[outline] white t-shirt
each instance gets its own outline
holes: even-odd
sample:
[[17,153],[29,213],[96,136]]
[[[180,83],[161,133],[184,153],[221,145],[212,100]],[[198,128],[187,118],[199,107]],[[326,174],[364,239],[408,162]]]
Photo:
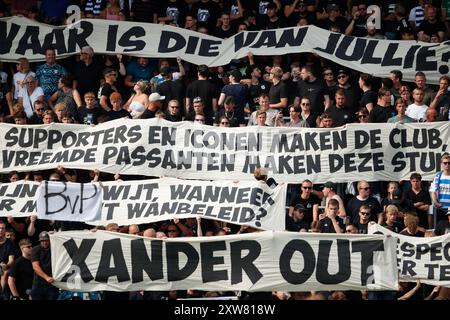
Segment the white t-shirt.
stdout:
[[13,83],[15,87],[14,96],[13,98],[16,99],[18,98],[19,92],[21,88],[26,87],[22,85],[22,83],[26,76],[31,76],[35,77],[35,73],[31,71],[30,71],[26,74],[25,74],[18,72],[14,74],[13,79]]
[[31,118],[33,116],[34,108],[34,103],[37,99],[39,97],[44,95],[43,89],[40,87],[36,87],[32,94],[30,95],[29,96],[26,88],[22,88],[19,92],[18,97],[21,97],[23,100],[23,105],[25,114],[26,112],[27,118]]
[[412,118],[420,121],[425,119],[425,114],[428,107],[427,105],[418,105],[414,103],[410,105],[409,105],[406,110],[406,115]]

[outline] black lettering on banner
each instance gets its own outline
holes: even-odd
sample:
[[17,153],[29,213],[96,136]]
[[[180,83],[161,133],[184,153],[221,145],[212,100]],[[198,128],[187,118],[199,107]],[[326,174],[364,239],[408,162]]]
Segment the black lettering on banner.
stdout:
[[412,68],[413,66],[416,51],[420,48],[420,45],[412,45],[409,49],[405,57],[404,62],[403,68],[405,69]]
[[366,286],[369,278],[373,276],[373,258],[374,252],[379,251],[384,251],[384,245],[382,240],[372,240],[368,241],[358,241],[352,242],[352,252],[361,252],[361,285]]
[[383,59],[381,63],[381,66],[401,66],[403,62],[403,58],[402,57],[398,57],[394,58],[394,56],[398,49],[399,43],[389,43],[386,51],[384,55]]
[[425,255],[429,252],[430,248],[430,246],[428,244],[424,243],[422,244],[417,244],[416,249],[416,259],[419,260],[421,259],[423,255]]
[[[196,270],[199,263],[199,254],[193,246],[188,243],[177,242],[170,243],[166,243],[166,254],[168,263],[167,267],[167,271],[168,281],[180,281],[188,277]],[[179,263],[180,263],[179,254],[182,253],[188,258],[184,267],[180,268]]]
[[442,251],[442,243],[432,243],[430,247],[430,260],[433,261],[438,261],[442,260],[441,249]]
[[326,284],[336,284],[344,282],[350,278],[351,274],[350,244],[348,240],[337,239],[338,273],[334,275],[332,275],[328,272],[330,256],[330,252],[333,241],[327,240],[323,240],[319,241],[319,247],[317,261],[316,279],[321,283]]
[[26,203],[20,210],[21,213],[28,212],[35,212],[36,210],[36,201],[34,200],[28,200]]
[[200,38],[196,37],[189,37],[185,52],[187,54],[195,54]]
[[[253,285],[263,276],[257,267],[254,262],[259,256],[261,252],[261,245],[257,241],[251,240],[241,240],[239,241],[235,241],[230,243],[231,256],[231,284],[241,283],[243,275],[242,271],[245,271]],[[242,257],[242,251],[248,250],[246,257]]]
[[146,44],[145,41],[141,40],[131,40],[131,38],[140,38],[145,37],[146,33],[144,28],[137,26],[133,27],[130,28],[130,29],[123,33],[118,42],[118,44],[122,47],[124,47],[123,51],[125,52],[136,51],[140,51],[144,49]]
[[328,39],[327,43],[326,48],[322,48],[316,47],[313,49],[315,50],[326,53],[327,54],[333,55],[335,50],[337,47],[338,42],[341,36],[341,34],[339,33],[330,33]]
[[448,261],[450,261],[450,242],[447,242],[444,247],[443,251],[445,260]]
[[258,31],[250,31],[248,32],[241,32],[234,36],[234,52],[236,52],[242,48],[243,47],[247,47],[255,40],[259,33]]
[[258,39],[255,43],[250,46],[250,48],[259,48],[263,47],[263,46],[268,48],[271,47],[275,47],[276,43],[276,31],[274,30],[270,30],[268,31],[261,31]]
[[0,211],[12,211],[13,209],[13,207],[12,207],[16,202],[16,200],[14,199],[0,199]]
[[430,57],[436,57],[436,50],[432,49],[433,48],[440,45],[435,45],[431,46],[422,46],[418,51],[416,57],[416,71],[432,71],[437,70],[437,61],[428,61],[429,56]]
[[0,21],[0,39],[2,39],[2,44],[0,47],[0,54],[6,54],[10,52],[11,52],[12,47],[12,43],[16,36],[17,36],[19,29],[20,31],[20,26],[14,23],[11,23],[9,32],[7,31],[7,27],[8,25],[6,21]]
[[[125,282],[130,280],[129,274],[124,257],[120,239],[112,239],[104,241],[101,252],[101,256],[96,276],[95,281],[103,283],[107,283],[110,277],[117,277],[118,282]],[[113,261],[111,268],[111,257]]]
[[[442,54],[441,59],[442,62],[444,62],[444,65],[441,65],[438,70],[441,74],[445,75],[449,73],[450,68],[449,67],[450,54],[450,50]],[[447,49],[450,49],[450,41],[446,41],[441,45],[447,45]]]
[[221,41],[205,39],[201,39],[200,47],[199,50],[198,54],[199,56],[212,57],[218,56],[220,52],[219,51],[219,45],[223,42]]
[[[338,58],[347,61],[357,61],[361,59],[363,54],[365,50],[367,40],[363,38],[359,38],[348,36],[344,36],[341,40],[336,50],[335,55]],[[347,55],[348,50],[353,41],[356,41],[351,55]]]
[[106,50],[112,52],[116,51],[117,34],[119,26],[111,24],[111,25],[108,26],[107,41]]
[[417,274],[414,270],[414,267],[416,267],[416,262],[415,262],[411,260],[403,260],[403,266],[401,272],[401,274],[406,276],[407,275],[414,276]]
[[374,52],[379,42],[379,40],[369,40],[368,42],[361,61],[361,64],[380,64],[382,60],[382,57],[374,57]]
[[224,264],[224,256],[215,257],[214,254],[215,251],[226,250],[226,245],[225,241],[215,241],[213,242],[204,242],[200,243],[201,259],[202,279],[204,284],[205,283],[224,280],[228,280],[228,275],[226,270],[214,270],[214,266],[217,265]]
[[[279,259],[279,264],[280,272],[282,276],[288,283],[296,285],[305,283],[309,279],[313,273],[315,268],[316,263],[316,259],[314,251],[308,242],[304,240],[296,239],[292,240],[285,245]],[[291,265],[291,261],[295,252],[301,253],[304,267],[300,272],[296,272],[292,270]]]
[[116,208],[120,207],[120,203],[103,203],[103,207],[107,209],[106,220],[111,220],[113,219],[114,211]]
[[439,268],[439,264],[424,264],[424,268],[425,266],[428,270],[427,279],[435,279],[435,269],[437,269]]
[[304,28],[300,28],[296,36],[294,36],[294,30],[296,29],[290,29],[283,31],[283,32],[275,47],[278,48],[283,48],[287,46],[287,45],[293,47],[297,46],[301,46],[308,30],[307,26]]
[[[96,184],[92,184],[94,190],[92,195],[86,195],[84,191],[84,185],[86,184],[81,183],[80,188],[79,195],[77,194],[73,199],[70,194],[64,195],[67,190],[67,186],[66,182],[56,183],[55,182],[54,187],[63,185],[63,190],[59,192],[55,192],[49,193],[49,182],[45,180],[45,191],[44,195],[45,201],[45,214],[48,215],[54,214],[62,211],[69,205],[72,214],[74,213],[79,200],[79,213],[82,214],[85,201],[94,198],[98,192]],[[49,199],[55,197],[59,197],[63,199],[64,203],[62,207],[54,211],[49,211],[50,202]]]
[[415,248],[414,244],[410,243],[405,241],[405,242],[402,243],[400,247],[400,250],[403,251],[403,256],[406,257],[412,257],[414,254],[414,248]]
[[[159,54],[160,53],[168,53],[178,51],[185,47],[186,43],[186,42],[185,38],[181,34],[174,32],[168,31],[164,31],[164,29],[161,33],[158,49]],[[175,42],[170,48],[169,46],[171,40]]]
[[450,265],[441,265],[440,268],[440,272],[439,279],[442,281],[449,281],[450,279]]
[[54,47],[55,48],[58,55],[67,53],[66,45],[65,44],[65,40],[64,29],[54,29],[46,35],[44,39],[44,42],[42,46],[43,50],[46,48],[50,47]]
[[[79,248],[72,238],[71,239],[63,243],[63,245],[72,261],[72,266],[76,266],[79,268],[81,279],[86,283],[94,279],[85,261],[89,254],[96,241],[95,239],[82,239],[80,246]],[[70,277],[74,275],[76,271],[74,269],[73,273],[67,273],[62,277],[61,282],[67,282]]]
[[24,34],[19,41],[18,46],[16,50],[16,53],[24,56],[27,50],[32,50],[33,54],[37,54],[42,53],[42,48],[39,40],[39,36],[40,30],[38,26],[27,26]]
[[138,283],[143,281],[143,271],[147,274],[152,281],[163,279],[163,269],[162,246],[163,241],[155,239],[151,241],[151,261],[147,253],[148,249],[145,245],[144,239],[135,239],[131,241],[131,251],[132,273],[132,283]]
[[[89,45],[88,41],[87,43],[87,38],[92,34],[94,27],[93,29],[93,24],[90,22],[85,21],[81,21],[78,28],[75,28],[69,29],[69,37],[68,41],[67,50],[69,52],[77,52],[78,48],[82,48]],[[81,29],[82,33],[78,33]]]

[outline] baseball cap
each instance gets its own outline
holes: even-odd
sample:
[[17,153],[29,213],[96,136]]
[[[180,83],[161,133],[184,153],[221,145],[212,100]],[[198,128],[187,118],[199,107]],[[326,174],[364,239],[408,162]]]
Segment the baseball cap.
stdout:
[[165,96],[162,96],[158,93],[152,93],[149,97],[149,101],[152,102],[162,100],[166,99],[165,98]]
[[337,188],[337,187],[336,183],[334,183],[330,181],[329,181],[324,184],[324,188],[330,188],[332,190],[336,190]]
[[305,211],[305,208],[303,204],[297,204],[294,208],[294,210],[303,211]]
[[392,198],[391,203],[394,204],[401,204],[402,192],[400,188],[398,188],[394,190],[392,194]]
[[39,235],[39,241],[48,241],[50,240],[49,235],[47,231],[42,231]]
[[348,75],[349,74],[348,71],[347,71],[344,69],[340,69],[339,71],[338,69],[337,75],[343,74]]

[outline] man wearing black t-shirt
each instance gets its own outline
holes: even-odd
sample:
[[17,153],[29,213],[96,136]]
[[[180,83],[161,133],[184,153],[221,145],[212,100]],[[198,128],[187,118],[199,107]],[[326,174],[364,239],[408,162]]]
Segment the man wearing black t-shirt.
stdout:
[[23,255],[16,260],[11,268],[8,272],[8,283],[11,294],[14,297],[18,297],[21,299],[28,300],[29,298],[27,290],[31,289],[32,285],[33,277],[34,273],[31,261],[31,253],[32,245],[30,239],[23,239],[18,243],[22,254]]
[[311,107],[311,111],[315,116],[319,115],[323,113],[324,109],[328,108],[331,104],[328,87],[323,79],[316,78],[313,72],[313,67],[308,65],[302,67],[301,72],[302,81],[298,82],[298,87],[297,96],[295,100],[295,105],[298,106],[301,98],[303,97],[307,97],[310,99]]
[[371,75],[362,73],[359,78],[359,81],[358,81],[360,89],[364,92],[360,100],[359,105],[361,107],[366,107],[369,112],[373,109],[377,102],[377,93],[373,91],[372,90],[373,78]]
[[370,112],[369,116],[370,122],[375,123],[387,123],[388,119],[395,115],[397,113],[393,109],[391,105],[391,93],[389,89],[383,87],[378,90],[378,97],[377,104]]
[[289,216],[292,216],[295,206],[299,204],[303,205],[305,209],[305,215],[304,219],[307,223],[311,224],[312,221],[317,221],[319,213],[319,207],[320,201],[319,197],[312,193],[313,189],[313,183],[309,180],[304,180],[301,185],[301,194],[294,197],[289,206]]
[[52,274],[50,243],[49,235],[45,230],[39,234],[39,240],[40,244],[32,248],[31,259],[34,272],[35,271],[31,293],[32,300],[56,300],[59,293],[59,289],[51,284],[54,282]]
[[358,195],[350,199],[348,203],[346,213],[351,217],[351,221],[355,221],[359,219],[359,212],[362,205],[368,206],[371,210],[371,215],[369,218],[370,221],[377,221],[382,222],[382,209],[378,200],[370,195],[370,187],[367,181],[362,180],[357,183]]
[[0,276],[1,280],[0,293],[1,298],[3,294],[3,290],[6,285],[7,274],[7,270],[11,267],[14,261],[15,246],[12,240],[6,238],[6,223],[0,220]]

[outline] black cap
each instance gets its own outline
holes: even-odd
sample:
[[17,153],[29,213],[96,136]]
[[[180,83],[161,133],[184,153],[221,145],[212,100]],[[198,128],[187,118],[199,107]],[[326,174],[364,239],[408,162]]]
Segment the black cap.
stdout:
[[338,75],[342,74],[349,75],[348,71],[344,69],[340,69],[336,74]]
[[294,210],[302,211],[304,212],[306,210],[303,204],[297,204],[294,208]]
[[329,181],[324,184],[324,188],[330,188],[330,189],[335,191],[337,188],[337,184],[330,181]]

